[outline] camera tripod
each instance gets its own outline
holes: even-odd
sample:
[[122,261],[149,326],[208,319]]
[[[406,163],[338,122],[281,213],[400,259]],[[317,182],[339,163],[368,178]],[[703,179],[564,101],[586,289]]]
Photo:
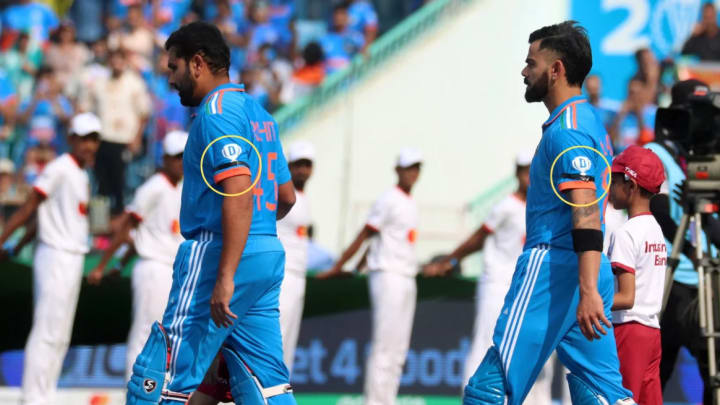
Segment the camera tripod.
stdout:
[[720,262],[717,257],[712,257],[710,241],[706,237],[707,255],[703,246],[702,215],[714,213],[718,211],[717,199],[699,196],[693,196],[688,198],[681,221],[672,241],[672,252],[668,259],[662,305],[661,316],[666,307],[673,281],[674,272],[679,263],[679,259],[689,227],[695,251],[695,267],[698,274],[698,303],[699,325],[703,337],[707,339],[708,359],[708,380],[712,388],[712,405],[720,405],[720,378],[718,374],[716,352],[716,339],[720,337],[720,332],[716,328],[716,318],[720,313]]

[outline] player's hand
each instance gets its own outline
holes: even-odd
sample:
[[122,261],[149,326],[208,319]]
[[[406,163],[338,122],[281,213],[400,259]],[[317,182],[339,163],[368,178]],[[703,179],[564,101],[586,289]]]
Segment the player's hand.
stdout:
[[226,280],[218,279],[213,290],[210,302],[211,310],[211,316],[213,320],[218,327],[230,327],[233,323],[232,319],[237,319],[237,316],[231,311],[229,306],[234,290],[234,280],[231,278]]
[[452,270],[453,266],[449,260],[443,260],[437,262],[426,264],[422,269],[423,275],[427,277],[432,277],[445,276],[448,272]]
[[352,273],[347,272],[342,270],[341,268],[337,268],[333,267],[332,269],[324,271],[315,275],[318,280],[328,280],[332,278],[349,277]]
[[604,307],[602,297],[596,292],[591,293],[581,294],[577,310],[577,320],[582,333],[588,340],[599,339],[602,337],[597,333],[604,335],[608,334],[600,322],[604,323],[609,328],[613,327],[606,317],[604,311]]
[[88,284],[93,285],[99,285],[103,277],[103,269],[101,268],[95,268],[88,274],[87,278]]

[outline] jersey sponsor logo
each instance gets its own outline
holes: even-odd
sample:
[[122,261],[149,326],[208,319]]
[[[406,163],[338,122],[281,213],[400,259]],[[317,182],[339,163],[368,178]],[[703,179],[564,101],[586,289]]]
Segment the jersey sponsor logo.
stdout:
[[223,156],[227,159],[231,161],[233,161],[237,160],[237,157],[242,153],[242,149],[239,145],[235,144],[228,144],[223,147],[221,152]]
[[592,164],[589,158],[585,156],[578,156],[573,159],[571,163],[573,168],[584,174],[591,169],[592,165]]
[[308,228],[305,226],[298,226],[296,230],[296,232],[297,236],[302,237],[307,237],[308,235]]
[[646,240],[644,248],[645,253],[659,253],[654,255],[654,266],[660,266],[665,267],[667,262],[666,252],[668,248],[664,242],[654,243],[650,243]]
[[88,211],[88,207],[86,203],[82,203],[82,202],[78,204],[78,210],[81,215],[87,215]]
[[414,229],[413,229],[408,232],[408,236],[407,237],[409,242],[414,244],[417,238],[417,231]]

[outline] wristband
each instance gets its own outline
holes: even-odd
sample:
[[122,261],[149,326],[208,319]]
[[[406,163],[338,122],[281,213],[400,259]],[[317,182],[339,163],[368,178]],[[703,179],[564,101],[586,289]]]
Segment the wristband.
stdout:
[[602,231],[593,229],[573,229],[571,232],[573,240],[573,248],[575,252],[595,251],[602,252],[603,248],[603,235]]

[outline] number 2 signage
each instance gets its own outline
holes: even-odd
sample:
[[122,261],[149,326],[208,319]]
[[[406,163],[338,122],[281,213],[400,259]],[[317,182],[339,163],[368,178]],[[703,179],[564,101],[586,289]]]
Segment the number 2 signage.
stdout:
[[570,18],[579,21],[589,32],[593,53],[593,72],[602,78],[604,97],[619,101],[623,100],[626,94],[627,80],[637,71],[633,53],[642,48],[649,47],[658,59],[677,56],[699,18],[702,5],[707,0],[571,0],[570,11]]

